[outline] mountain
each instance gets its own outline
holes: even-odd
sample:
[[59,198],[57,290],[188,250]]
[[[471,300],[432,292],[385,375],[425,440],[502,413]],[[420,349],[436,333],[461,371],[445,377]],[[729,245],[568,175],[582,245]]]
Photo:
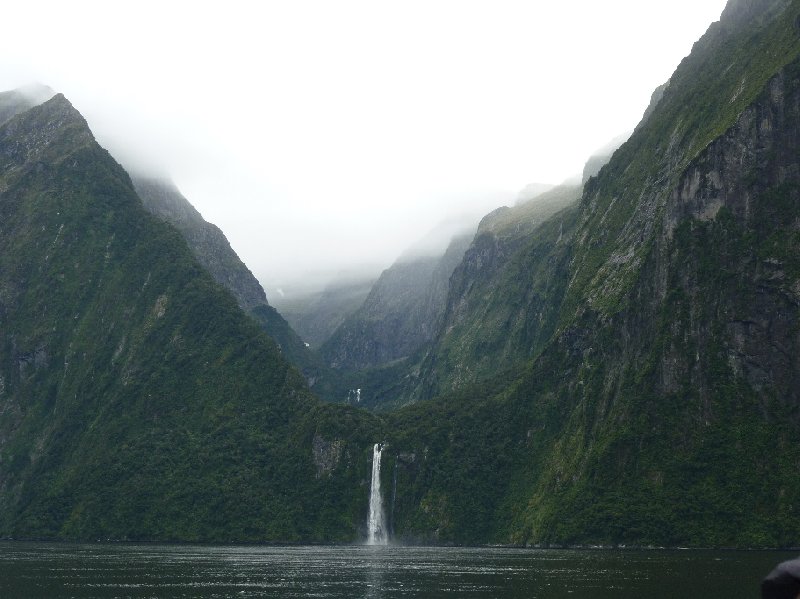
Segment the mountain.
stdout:
[[[800,91],[800,0],[733,0],[679,66],[631,136],[582,188],[556,188],[544,197],[487,215],[450,279],[440,324],[429,341],[407,359],[355,374],[411,404],[377,416],[357,408],[319,403],[264,330],[202,266],[176,229],[146,212],[127,174],[94,140],[85,122],[62,96],[18,113],[0,126],[0,536],[205,541],[326,541],[364,538],[373,442],[384,441],[381,481],[390,526],[397,541],[463,544],[790,547],[800,544],[800,479]],[[337,394],[359,378],[336,381]]]
[[[584,167],[581,178],[581,183],[584,184],[592,177],[597,175],[602,167],[608,163],[616,150],[630,137],[630,132],[617,137],[595,152],[587,161]],[[663,87],[659,87],[654,93],[651,102],[651,106],[658,101],[661,93],[663,93]],[[646,110],[643,121],[649,116]]]
[[518,194],[515,204],[523,204],[538,197],[540,195],[553,189],[556,185],[537,183],[531,183],[524,187]]
[[148,211],[172,225],[180,231],[195,256],[218,283],[229,289],[243,309],[248,311],[260,306],[267,306],[268,302],[264,291],[260,284],[234,251],[222,231],[214,225],[207,222],[180,192],[171,181],[149,176],[134,174],[132,180],[136,191]]
[[0,124],[2,124],[18,114],[27,110],[51,98],[55,93],[53,90],[46,86],[38,84],[32,84],[21,88],[4,92],[0,92]]
[[353,540],[363,526],[367,492],[363,487],[377,424],[369,414],[318,403],[271,339],[199,263],[177,230],[146,212],[127,173],[95,141],[82,116],[60,94],[40,105],[20,110],[0,128],[0,536],[21,538],[189,540]]
[[360,370],[390,365],[411,355],[434,337],[443,314],[450,276],[461,260],[472,238],[472,232],[457,236],[452,240],[443,255],[425,256],[414,255],[400,259],[380,275],[361,307],[347,318],[319,351],[331,367],[339,369]]
[[308,293],[294,294],[286,298],[280,297],[274,298],[274,304],[292,327],[311,348],[316,350],[327,340],[349,315],[356,311],[363,303],[376,280],[375,276],[358,274],[358,276],[346,276],[334,279],[321,290]]
[[552,336],[557,322],[559,306],[557,298],[567,281],[564,277],[550,275],[571,258],[569,239],[580,193],[580,187],[566,185],[557,187],[525,203],[497,209],[483,219],[473,240],[451,277],[440,326],[420,365],[417,379],[405,390],[406,400],[425,399],[518,367],[534,356]]
[[[234,296],[241,307],[252,315],[278,344],[285,356],[304,373],[308,381],[313,383],[329,378],[324,365],[319,358],[307,350],[306,346],[281,315],[269,305],[263,289],[257,280],[231,247],[226,237],[218,227],[204,220],[202,216],[168,179],[136,172],[132,179],[136,191],[146,209],[152,214],[177,228],[188,244],[193,254],[218,283],[227,288]],[[48,87],[36,84],[0,94],[0,123],[51,98],[55,93]]]
[[[394,452],[396,498],[393,521],[399,537],[442,542],[508,542],[524,544],[613,544],[759,547],[796,545],[800,539],[796,509],[800,496],[796,469],[800,459],[800,337],[800,147],[800,2],[788,0],[733,0],[681,63],[651,113],[583,190],[577,205],[540,224],[525,252],[514,254],[508,276],[494,297],[462,309],[466,326],[458,338],[473,341],[476,351],[461,352],[462,358],[430,360],[428,377],[448,381],[480,368],[484,356],[497,356],[498,344],[485,339],[504,339],[520,320],[492,315],[527,313],[525,348],[535,349],[524,364],[501,373],[487,367],[476,383],[450,386],[451,391],[387,416],[387,439]],[[487,237],[485,253],[476,252],[450,294],[479,285],[480,273],[498,257]]]
[[237,255],[220,229],[207,221],[200,214],[170,181],[136,173],[132,179],[134,187],[146,210],[160,219],[172,225],[180,232],[195,257],[216,281],[231,292],[241,308],[252,316],[278,345],[284,356],[303,373],[307,381],[312,387],[319,384],[318,393],[325,395],[327,387],[334,376],[316,354],[310,350],[279,312],[268,303],[264,290],[255,277]]

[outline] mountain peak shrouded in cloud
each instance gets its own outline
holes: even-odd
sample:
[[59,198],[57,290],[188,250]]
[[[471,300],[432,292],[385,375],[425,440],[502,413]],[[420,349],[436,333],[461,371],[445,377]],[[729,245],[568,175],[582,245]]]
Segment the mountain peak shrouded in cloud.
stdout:
[[473,213],[469,214],[464,213],[444,220],[404,251],[399,257],[397,262],[408,262],[417,260],[422,258],[439,257],[443,255],[454,238],[474,232],[482,214]]
[[[0,90],[35,78],[65,93],[86,118],[100,144],[125,166],[157,166],[174,181],[205,218],[222,228],[235,250],[269,290],[287,280],[293,287],[307,273],[345,270],[365,255],[385,268],[414,240],[459,208],[463,197],[477,190],[517,190],[530,181],[559,182],[582,167],[586,155],[617,132],[633,126],[657,84],[664,81],[725,4],[724,0],[647,3],[625,0],[578,3],[582,19],[574,19],[575,7],[566,3],[375,3],[347,0],[334,4],[313,0],[294,3],[238,3],[231,10],[171,3],[131,11],[116,5],[102,9],[110,19],[124,17],[126,28],[98,27],[97,12],[82,4],[47,3],[47,20],[38,4],[17,2],[3,8],[6,23],[37,23],[35,44],[24,28],[8,28],[0,41]],[[141,44],[141,31],[149,31],[147,44]],[[210,30],[219,43],[207,44]]]
[[7,99],[15,98],[19,101],[24,101],[31,107],[45,102],[53,97],[57,93],[50,87],[38,82],[31,82],[11,90],[0,93],[0,98]]
[[38,82],[31,82],[16,89],[15,91],[22,96],[28,99],[36,105],[43,103],[53,97],[57,93],[50,87]]
[[94,144],[95,139],[85,119],[66,98],[60,93],[55,95],[45,102],[24,108],[25,101],[8,104],[7,118],[2,123],[4,130],[3,135],[16,137],[17,142],[6,151],[3,162],[7,164],[14,163],[21,164],[36,159],[45,161],[57,155],[61,156],[64,147],[68,147],[70,152]]
[[[60,93],[0,124],[0,386],[2,457],[0,464],[0,533],[3,538],[251,540],[302,538],[313,509],[297,509],[297,517],[287,515],[306,500],[317,509],[327,510],[324,493],[299,488],[299,480],[316,489],[310,442],[299,444],[316,402],[277,346],[196,261],[176,230],[146,213],[125,171],[94,139],[86,123]],[[351,540],[353,527],[325,521],[318,539]],[[276,463],[288,475],[269,476]],[[349,484],[355,504],[361,489]],[[214,499],[200,501],[198,488]],[[214,504],[214,510],[197,509],[200,504]],[[248,455],[246,460],[230,459],[234,454]]]
[[590,177],[597,175],[601,168],[608,163],[611,157],[618,148],[630,138],[632,131],[627,132],[619,135],[591,154],[584,167],[580,183],[585,184]]
[[757,17],[762,13],[775,6],[774,2],[770,2],[770,0],[729,0],[721,16],[721,21],[730,22],[739,22],[752,19]]
[[56,93],[49,87],[39,83],[31,83],[12,90],[0,93],[0,124],[6,121],[16,115],[51,99]]
[[522,190],[520,190],[517,197],[516,204],[522,204],[527,202],[554,188],[555,185],[547,183],[535,183],[537,182],[526,185]]

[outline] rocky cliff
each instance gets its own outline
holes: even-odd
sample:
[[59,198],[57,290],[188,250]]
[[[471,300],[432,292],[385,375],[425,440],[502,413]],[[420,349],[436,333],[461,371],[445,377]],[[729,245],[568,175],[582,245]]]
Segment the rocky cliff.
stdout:
[[[800,460],[798,385],[800,342],[800,265],[797,253],[800,228],[800,2],[765,0],[732,3],[679,67],[651,114],[584,190],[562,238],[567,248],[552,243],[527,254],[517,272],[532,273],[523,290],[540,280],[562,281],[546,290],[534,305],[557,306],[550,335],[527,365],[474,386],[458,385],[455,392],[392,416],[398,457],[396,529],[415,539],[462,540],[482,538],[521,543],[597,543],[740,546],[783,546],[797,544],[800,532],[795,514],[800,488],[794,473]],[[421,427],[417,436],[408,434],[410,424],[429,420],[448,425]],[[487,264],[495,253],[476,254]],[[438,376],[453,369],[445,362]]]
[[[659,194],[660,208],[650,214],[650,238],[632,283],[606,279],[593,282],[606,294],[593,296],[597,309],[580,310],[578,319],[562,330],[517,393],[531,394],[564,411],[558,438],[529,429],[553,443],[532,484],[534,498],[522,518],[526,538],[539,539],[599,534],[598,519],[614,523],[617,541],[664,538],[669,543],[763,545],[791,543],[799,533],[792,514],[799,490],[790,473],[798,459],[797,391],[800,312],[796,251],[799,210],[797,144],[800,134],[798,99],[800,72],[797,61],[779,70],[727,131],[691,159]],[[611,308],[606,300],[622,284],[631,285]],[[569,375],[559,381],[556,368]],[[626,255],[634,263],[635,249]],[[587,195],[586,207],[596,196]],[[572,521],[559,520],[568,513]]]
[[536,355],[553,333],[560,305],[558,299],[566,281],[564,277],[552,274],[562,272],[564,263],[571,255],[569,240],[574,223],[575,206],[581,190],[575,186],[559,186],[526,203],[498,209],[482,219],[473,241],[451,277],[440,327],[421,361],[418,375],[403,391],[405,400],[426,399],[516,368]]
[[473,235],[469,233],[454,238],[441,256],[430,256],[402,258],[381,274],[361,307],[348,317],[321,349],[321,354],[332,367],[338,369],[359,370],[384,366],[408,357],[432,340],[440,325],[445,306],[450,276],[463,257]]

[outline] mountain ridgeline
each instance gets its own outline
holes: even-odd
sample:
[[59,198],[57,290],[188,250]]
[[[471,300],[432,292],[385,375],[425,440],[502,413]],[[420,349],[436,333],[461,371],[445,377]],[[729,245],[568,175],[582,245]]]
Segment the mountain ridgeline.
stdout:
[[241,308],[251,316],[277,344],[284,357],[301,371],[310,387],[323,397],[333,399],[339,388],[339,377],[327,367],[315,353],[309,350],[303,341],[278,311],[268,303],[264,290],[255,277],[237,255],[220,229],[207,221],[199,213],[170,181],[137,173],[132,180],[134,188],[146,210],[155,216],[173,226],[179,231],[197,260],[211,274],[215,281],[230,291]]
[[51,98],[55,93],[53,90],[45,86],[35,84],[18,89],[0,93],[0,124],[2,124],[19,114]]
[[[537,327],[526,320],[541,319],[541,313],[534,316],[527,313],[530,300],[509,303],[509,294],[518,292],[525,296],[537,291],[521,287],[528,274],[513,270],[524,263],[515,257],[535,245],[563,242],[563,221],[556,219],[556,230],[539,227],[577,202],[580,192],[578,186],[562,185],[551,189],[513,207],[502,207],[483,218],[477,228],[456,234],[440,254],[403,256],[381,274],[362,305],[342,323],[319,350],[326,364],[339,373],[339,381],[358,389],[359,405],[382,410],[392,409],[483,378],[500,370],[506,371],[531,357],[531,344],[520,328]],[[337,397],[342,397],[347,390],[340,387]],[[500,306],[503,313],[492,312]]]
[[231,291],[239,304],[246,312],[268,304],[265,292],[251,272],[235,253],[221,230],[213,224],[207,222],[171,182],[163,179],[141,175],[133,175],[132,180],[135,190],[145,207],[149,212],[174,226],[183,236],[192,252],[216,281]]
[[571,256],[569,240],[580,188],[564,184],[516,207],[498,209],[484,218],[464,258],[453,273],[438,336],[421,357],[418,376],[405,387],[406,400],[427,399],[500,374],[507,376],[535,355],[551,337],[557,320],[561,290],[566,284],[562,265]]
[[324,541],[365,539],[373,448],[381,442],[380,488],[392,490],[386,514],[395,539],[408,542],[536,545],[597,544],[750,547],[797,546],[800,541],[800,480],[800,202],[800,0],[733,0],[662,87],[631,137],[580,187],[562,186],[484,218],[476,232],[433,260],[399,262],[382,274],[367,299],[324,344],[321,354],[338,372],[328,389],[335,399],[351,384],[375,407],[411,404],[379,414],[320,401],[252,313],[270,306],[243,302],[227,273],[217,274],[179,222],[145,211],[149,194],[95,143],[85,122],[63,97],[9,111],[0,138],[0,536],[45,538],[243,541]]

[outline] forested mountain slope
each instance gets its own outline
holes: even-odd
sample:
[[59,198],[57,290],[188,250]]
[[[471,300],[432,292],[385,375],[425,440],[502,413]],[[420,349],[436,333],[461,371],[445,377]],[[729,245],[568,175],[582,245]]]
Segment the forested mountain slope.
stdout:
[[148,211],[176,228],[184,238],[195,257],[216,281],[231,292],[241,308],[252,316],[278,345],[285,358],[302,372],[311,387],[317,386],[316,391],[326,397],[335,375],[329,371],[320,357],[310,350],[279,312],[269,304],[262,286],[235,252],[220,229],[207,221],[199,213],[170,181],[139,174],[133,177],[134,188]]
[[310,396],[300,374],[281,356],[277,347],[195,260],[178,231],[146,214],[126,172],[95,142],[83,118],[60,94],[43,104],[18,114],[0,127],[0,515],[0,535],[13,537],[220,540],[352,539],[357,534],[367,502],[361,483],[373,434],[363,435],[369,416],[340,408],[333,425],[329,410]]
[[[468,541],[760,546],[797,545],[800,529],[795,513],[800,494],[796,471],[800,458],[800,335],[800,29],[800,2],[783,0],[733,1],[680,65],[650,116],[586,187],[561,241],[532,252],[518,272],[531,274],[524,288],[545,288],[528,309],[557,307],[552,335],[529,366],[393,414],[389,428],[397,459],[396,530],[410,538]],[[552,220],[541,227],[561,228]]]
[[132,180],[136,191],[148,211],[171,224],[181,232],[196,257],[216,280],[231,291],[241,307],[246,310],[251,310],[259,306],[268,305],[266,294],[257,280],[231,247],[223,232],[216,226],[206,221],[181,193],[171,181],[156,177],[134,174]]

